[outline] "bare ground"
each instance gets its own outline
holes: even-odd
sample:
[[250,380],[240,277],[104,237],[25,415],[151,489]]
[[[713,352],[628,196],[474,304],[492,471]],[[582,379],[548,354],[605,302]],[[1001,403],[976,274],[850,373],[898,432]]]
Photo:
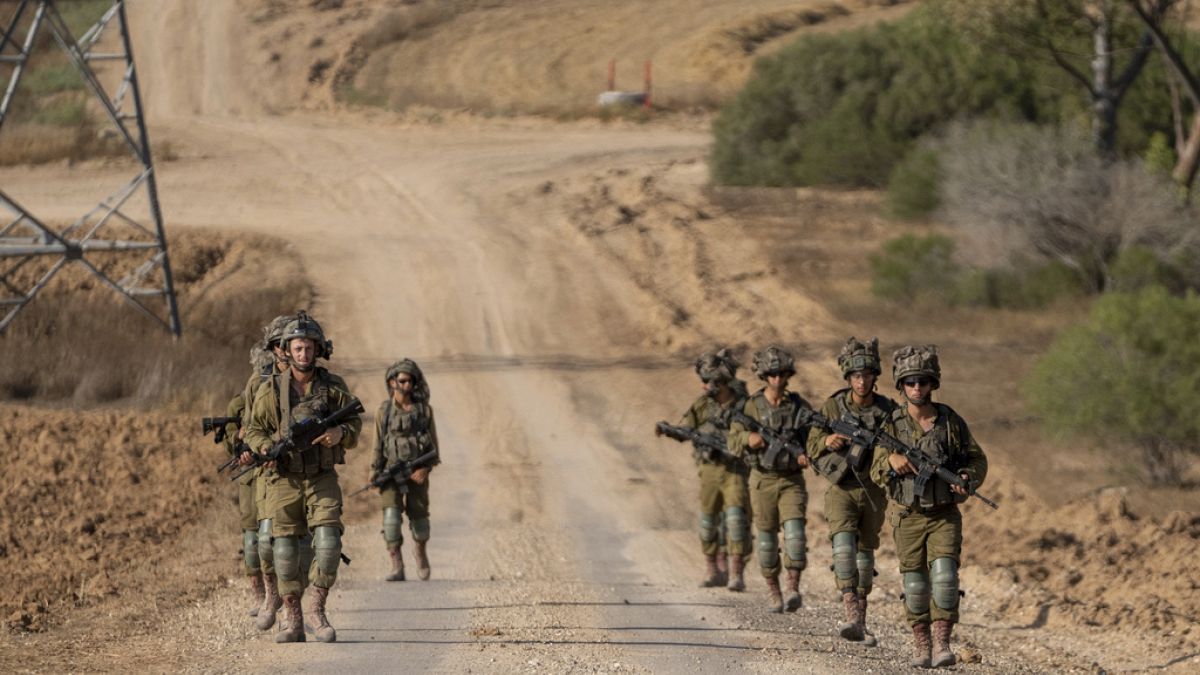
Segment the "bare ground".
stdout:
[[[1020,374],[1071,311],[1051,315],[956,312],[935,316],[880,306],[863,295],[865,253],[891,233],[870,194],[720,192],[706,189],[705,135],[660,124],[633,126],[448,117],[433,125],[408,117],[361,113],[262,115],[263,102],[293,96],[291,79],[257,89],[232,75],[242,31],[187,52],[188,40],[245,21],[229,2],[163,4],[151,17],[162,32],[142,35],[141,52],[163,56],[145,69],[157,136],[171,140],[180,158],[160,169],[164,208],[178,232],[203,227],[282,237],[300,260],[291,277],[318,290],[315,311],[338,345],[333,367],[371,407],[382,397],[381,371],[399,355],[414,356],[430,372],[447,463],[434,474],[434,582],[385,585],[373,500],[351,504],[345,566],[330,608],[343,640],[335,645],[275,646],[248,626],[243,592],[225,582],[237,571],[234,510],[197,478],[220,454],[198,437],[185,453],[184,420],[153,412],[144,430],[124,441],[95,440],[103,424],[128,419],[131,412],[64,413],[16,407],[4,432],[21,439],[46,430],[46,444],[16,452],[35,476],[63,456],[64,485],[83,494],[39,516],[57,532],[49,548],[30,557],[29,585],[71,590],[82,577],[71,569],[91,511],[108,515],[93,531],[127,532],[160,491],[179,492],[184,512],[164,508],[158,541],[132,538],[128,548],[111,554],[115,573],[81,585],[82,606],[50,606],[43,633],[11,632],[0,641],[0,667],[6,670],[388,670],[401,657],[411,668],[437,672],[672,672],[725,669],[756,672],[907,672],[894,555],[884,545],[873,614],[883,647],[867,651],[836,641],[819,479],[810,479],[810,570],[805,576],[806,607],[797,616],[766,616],[757,607],[762,588],[752,571],[748,595],[697,590],[690,459],[681,447],[649,437],[650,423],[679,414],[695,385],[687,364],[699,348],[780,340],[801,356],[800,391],[816,399],[838,385],[831,357],[846,334],[880,334],[886,346],[909,340],[937,341],[945,347],[945,399],[964,413],[994,462],[988,489],[1002,510],[967,509],[964,621],[956,643],[967,673],[1195,669],[1197,505],[1189,494],[1174,514],[1140,491],[1097,490],[1111,479],[1090,448],[1051,445],[1039,437],[1014,395]],[[110,165],[0,170],[6,190],[62,221],[116,170]],[[75,457],[98,456],[121,468],[131,447],[154,459],[157,479],[97,501],[76,483],[87,473]],[[365,452],[359,451],[344,472],[346,486],[365,479]],[[264,251],[257,268],[274,275],[280,257]],[[7,537],[25,542],[37,523],[21,523]],[[95,493],[129,477],[118,469]],[[8,617],[32,629],[20,606]],[[52,442],[57,424],[70,442]],[[298,45],[317,35],[296,30]]]

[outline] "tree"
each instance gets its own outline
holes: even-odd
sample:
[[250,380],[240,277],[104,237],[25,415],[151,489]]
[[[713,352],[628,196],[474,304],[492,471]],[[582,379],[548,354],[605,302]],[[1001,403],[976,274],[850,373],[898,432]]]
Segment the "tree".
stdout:
[[[1178,0],[1125,0],[1146,28],[1167,64],[1171,74],[1173,111],[1176,124],[1176,145],[1178,160],[1171,177],[1190,191],[1200,167],[1200,80],[1181,55],[1173,40],[1168,35],[1164,23],[1168,9],[1189,4]],[[1193,117],[1190,131],[1184,132],[1184,111],[1179,99],[1179,87],[1182,87],[1192,105]]]
[[1134,458],[1151,484],[1181,485],[1188,459],[1200,451],[1200,416],[1195,415],[1194,402],[1200,395],[1200,342],[1192,339],[1200,329],[1200,297],[1193,293],[1175,297],[1162,287],[1152,286],[1135,293],[1108,293],[1097,301],[1086,324],[1064,332],[1037,363],[1025,387],[1028,400],[1045,425],[1053,431],[1090,437],[1103,447],[1115,449],[1116,441],[1136,445],[1141,455]]
[[[1154,39],[1149,29],[1137,30],[1133,12],[1119,0],[978,0],[974,2],[943,0],[945,9],[960,25],[994,47],[1016,51],[1018,55],[1048,58],[1084,89],[1091,104],[1093,139],[1096,150],[1106,159],[1115,159],[1119,109],[1122,101],[1143,69],[1154,47]],[[1151,6],[1146,11],[1153,21],[1160,21],[1162,6],[1174,0],[1150,0]],[[1119,64],[1118,55],[1126,55]]]

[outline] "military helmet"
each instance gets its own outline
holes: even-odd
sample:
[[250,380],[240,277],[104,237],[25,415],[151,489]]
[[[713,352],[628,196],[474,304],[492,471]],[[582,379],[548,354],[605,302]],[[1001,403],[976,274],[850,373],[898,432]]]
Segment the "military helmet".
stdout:
[[912,376],[927,376],[933,380],[933,389],[940,388],[940,367],[938,357],[938,349],[936,345],[910,346],[900,348],[895,351],[893,357],[893,377],[897,391],[902,389],[902,381],[906,378]]
[[753,358],[753,370],[759,378],[765,381],[767,374],[772,372],[795,374],[794,360],[791,354],[779,346],[771,345],[756,353]]
[[728,382],[734,380],[739,363],[728,348],[722,348],[716,351],[704,354],[695,361],[695,371],[704,382]]
[[294,317],[290,315],[281,315],[274,318],[263,330],[263,339],[261,345],[261,350],[268,351],[279,342],[285,330]]
[[249,361],[254,372],[261,372],[266,371],[274,366],[275,360],[272,354],[261,348],[261,345],[256,344],[250,348]]
[[419,366],[412,359],[406,358],[392,364],[386,372],[385,383],[390,381],[401,373],[409,374],[413,380],[413,399],[420,401],[428,401],[430,396],[428,384]]
[[861,370],[869,370],[877,376],[881,374],[881,367],[878,346],[878,338],[873,337],[870,341],[865,344],[850,336],[836,359],[842,372],[843,378],[847,378],[854,372]]
[[287,325],[280,337],[280,343],[285,349],[292,339],[306,338],[313,340],[316,346],[316,357],[328,359],[331,357],[333,348],[332,342],[326,339],[320,325],[304,311],[299,311]]

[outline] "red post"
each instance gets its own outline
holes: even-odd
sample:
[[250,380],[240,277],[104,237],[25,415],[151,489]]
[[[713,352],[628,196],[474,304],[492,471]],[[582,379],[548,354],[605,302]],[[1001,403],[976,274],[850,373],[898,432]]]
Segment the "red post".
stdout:
[[607,77],[607,91],[615,91],[615,74],[616,72],[615,59],[611,59],[608,64]]
[[652,106],[651,100],[652,84],[652,66],[651,61],[647,60],[644,65],[644,98],[643,105],[646,110],[650,110]]

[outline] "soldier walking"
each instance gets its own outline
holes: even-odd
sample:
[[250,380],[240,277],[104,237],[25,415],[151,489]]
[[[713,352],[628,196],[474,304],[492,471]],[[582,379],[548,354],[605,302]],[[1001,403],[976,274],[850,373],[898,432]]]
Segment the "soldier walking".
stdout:
[[[429,403],[430,389],[419,366],[410,359],[404,359],[391,365],[384,376],[389,396],[381,405],[376,416],[376,437],[371,482],[389,466],[414,460],[430,452],[438,453],[438,442],[433,410]],[[440,463],[440,455],[435,454],[434,458],[413,470],[410,478],[401,485],[391,482],[381,489],[380,498],[383,515],[383,536],[391,561],[391,569],[386,581],[405,581],[405,574],[402,553],[402,515],[407,515],[414,544],[414,556],[420,580],[429,580],[431,571],[426,548],[430,535],[429,474],[432,466]]]
[[[301,599],[304,583],[300,567],[300,539],[311,532],[314,555],[310,570],[316,638],[324,643],[336,641],[336,633],[325,613],[329,589],[335,584],[341,554],[342,514],[342,494],[335,466],[345,462],[345,451],[355,446],[361,427],[361,419],[356,415],[337,426],[330,427],[312,443],[265,466],[270,470],[267,480],[267,508],[272,518],[273,556],[286,617],[276,638],[276,642],[304,642],[305,638]],[[274,441],[284,437],[294,422],[324,417],[355,402],[344,380],[316,364],[317,358],[330,358],[333,349],[318,323],[302,311],[286,327],[279,341],[289,359],[289,367],[258,386],[245,439],[256,453],[267,453]]]
[[[852,445],[849,437],[814,426],[808,440],[809,455],[816,471],[831,482],[825,493],[825,514],[829,524],[833,555],[834,582],[846,612],[846,620],[837,626],[840,637],[872,646],[876,644],[875,636],[866,629],[867,598],[872,589],[875,572],[875,552],[880,546],[880,533],[886,513],[886,494],[869,478],[873,448]],[[864,428],[871,431],[882,429],[897,406],[893,400],[876,392],[876,383],[881,371],[877,337],[864,344],[850,336],[836,360],[848,386],[834,392],[822,406],[821,415],[832,420],[852,416]]]
[[[707,456],[697,448],[694,455],[699,479],[699,537],[706,565],[705,575],[700,587],[726,586],[731,591],[740,592],[745,589],[743,573],[745,562],[750,553],[749,520],[748,465],[742,460]],[[729,426],[727,410],[743,408],[747,395],[746,384],[735,376],[739,363],[726,348],[702,356],[695,362],[695,369],[705,391],[683,415],[680,426],[726,439]],[[656,428],[656,435],[662,436],[662,431]]]
[[[897,505],[891,519],[902,578],[906,614],[914,636],[913,666],[927,668],[953,665],[957,660],[949,645],[954,624],[959,620],[959,568],[962,544],[962,517],[957,505],[967,499],[969,491],[933,475],[922,486],[917,479],[917,469],[907,457],[877,445],[870,474]],[[940,367],[936,345],[903,347],[893,354],[893,379],[904,403],[893,412],[884,429],[937,464],[945,467],[964,478],[974,490],[983,482],[988,466],[986,455],[972,436],[965,421],[948,405],[933,402],[932,392],[940,386]]]
[[[803,472],[809,461],[805,455],[784,451],[771,458],[764,437],[735,420],[731,425],[728,439],[731,452],[738,455],[748,454],[751,468],[749,485],[760,567],[768,587],[768,609],[773,612],[796,611],[802,604],[799,586],[801,572],[806,566],[806,518],[807,496]],[[743,413],[768,429],[792,435],[797,443],[804,444],[803,431],[790,428],[798,408],[812,408],[800,395],[787,390],[789,379],[795,374],[794,359],[788,352],[778,346],[769,346],[754,355],[753,367],[756,374],[766,384],[744,403]],[[783,598],[779,578],[781,567],[787,570],[787,599]],[[782,527],[784,534],[783,553],[781,565],[778,531]]]

